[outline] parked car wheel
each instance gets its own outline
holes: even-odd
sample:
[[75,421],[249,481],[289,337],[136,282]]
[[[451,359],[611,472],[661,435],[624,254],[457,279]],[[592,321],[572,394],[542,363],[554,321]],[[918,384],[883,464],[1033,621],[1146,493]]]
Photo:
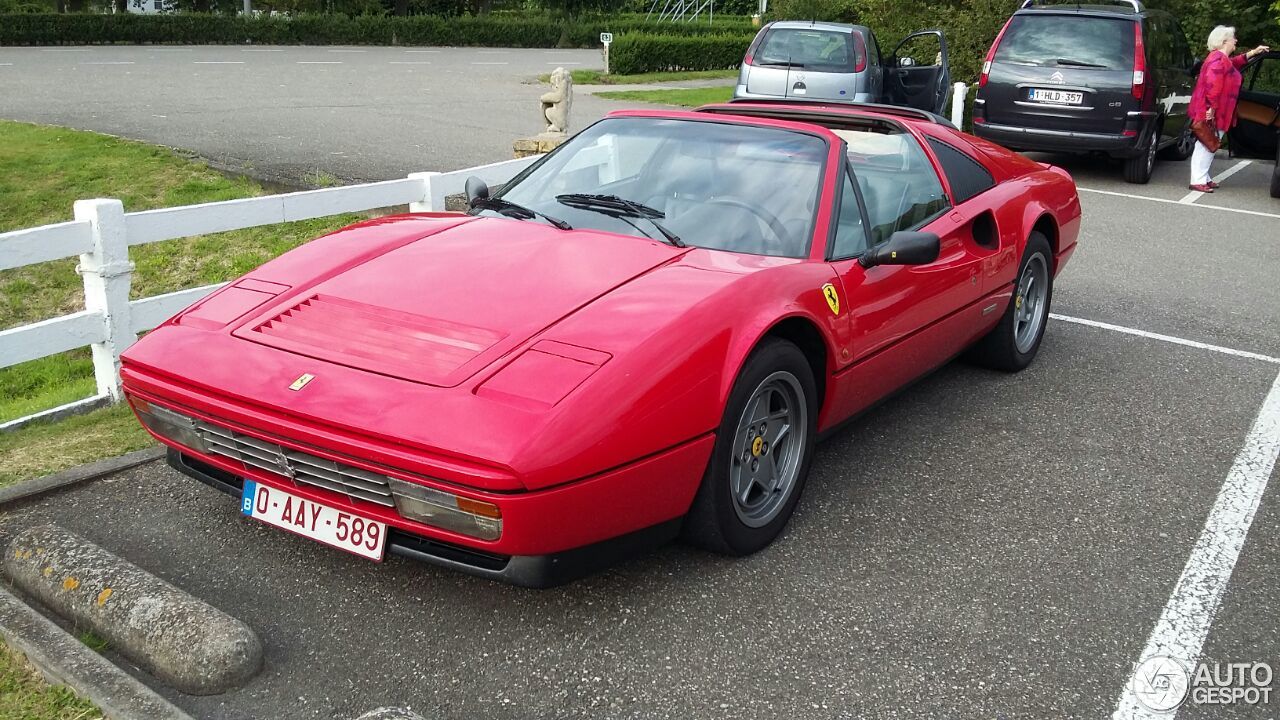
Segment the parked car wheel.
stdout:
[[802,492],[814,451],[818,405],[815,381],[806,357],[793,343],[769,338],[752,353],[738,376],[726,407],[711,459],[684,526],[684,536],[689,542],[715,552],[731,555],[747,555],[766,547],[786,525]]
[[1153,132],[1147,143],[1139,154],[1125,160],[1124,169],[1125,180],[1130,183],[1145,184],[1149,181],[1154,167],[1158,146],[1158,133]]
[[997,326],[970,350],[968,358],[977,364],[995,369],[1016,372],[1029,366],[1037,354],[1047,323],[1052,297],[1052,252],[1047,239],[1040,233],[1032,232],[1020,265],[1014,290],[1014,296]]
[[1196,140],[1188,122],[1180,134],[1177,142],[1161,151],[1161,157],[1176,161],[1185,161],[1190,157],[1193,151]]

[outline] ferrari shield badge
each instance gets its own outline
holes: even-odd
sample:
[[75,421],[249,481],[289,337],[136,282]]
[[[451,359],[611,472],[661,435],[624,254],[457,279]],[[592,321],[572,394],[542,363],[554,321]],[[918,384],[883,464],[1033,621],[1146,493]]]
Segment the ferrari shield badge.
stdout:
[[836,288],[833,284],[827,283],[822,288],[823,294],[833,314],[838,315],[840,311],[840,302]]
[[289,387],[290,390],[295,391],[299,391],[314,379],[314,375],[308,373],[304,373],[297,378],[293,382]]

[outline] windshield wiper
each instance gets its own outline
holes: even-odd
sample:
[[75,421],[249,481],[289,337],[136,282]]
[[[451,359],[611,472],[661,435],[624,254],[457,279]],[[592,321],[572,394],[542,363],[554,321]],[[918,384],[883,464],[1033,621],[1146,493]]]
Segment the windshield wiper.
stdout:
[[1062,66],[1061,65],[1078,67],[1101,68],[1105,68],[1109,66],[1066,58],[1056,58],[1056,64]]
[[557,195],[555,200],[570,207],[594,211],[622,219],[633,217],[646,219],[674,246],[682,248],[688,246],[678,236],[658,222],[658,219],[665,218],[665,213],[649,206],[614,195],[598,194],[580,194],[574,193]]
[[783,67],[804,68],[806,64],[787,61],[758,61],[753,63],[755,66],[778,67]]
[[572,226],[567,222],[507,200],[495,197],[476,199],[472,206],[476,209],[488,209],[508,217],[519,219],[531,219],[535,217],[540,217],[556,228],[563,230],[573,230]]

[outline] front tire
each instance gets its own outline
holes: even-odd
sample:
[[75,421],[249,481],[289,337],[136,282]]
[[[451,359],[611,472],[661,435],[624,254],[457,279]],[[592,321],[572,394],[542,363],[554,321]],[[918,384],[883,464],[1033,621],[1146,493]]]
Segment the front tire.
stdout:
[[1053,274],[1051,248],[1045,236],[1038,232],[1031,232],[1019,269],[1013,295],[998,325],[979,341],[969,352],[968,358],[977,364],[990,368],[1012,372],[1021,371],[1031,364],[1037,353],[1047,325],[1052,295]]
[[1273,198],[1280,198],[1280,146],[1277,150],[1276,165],[1273,171],[1270,186],[1270,196]]
[[684,525],[684,538],[692,544],[725,555],[748,555],[769,545],[786,525],[803,490],[814,451],[818,405],[814,374],[804,354],[793,343],[770,337],[752,352],[739,374],[729,398],[708,467]]
[[1185,161],[1190,157],[1193,151],[1196,139],[1190,128],[1190,122],[1189,119],[1175,143],[1161,151],[1161,157],[1176,161]]

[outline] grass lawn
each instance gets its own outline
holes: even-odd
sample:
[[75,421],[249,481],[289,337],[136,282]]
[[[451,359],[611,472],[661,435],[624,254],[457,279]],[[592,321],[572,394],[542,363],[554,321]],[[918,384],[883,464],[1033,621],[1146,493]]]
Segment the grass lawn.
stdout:
[[48,685],[22,656],[0,642],[0,720],[91,720],[103,717],[101,713],[91,702],[76,696],[69,688]]
[[[648,73],[629,75],[607,74],[599,70],[571,70],[573,84],[643,84],[691,80],[736,78],[740,70],[725,70]],[[550,74],[544,74],[539,78],[542,83],[549,82]]]
[[[0,121],[0,232],[70,220],[75,199],[112,196],[123,200],[126,212],[270,194],[258,184],[245,178],[231,178],[172,150],[89,132]],[[155,243],[130,249],[136,268],[132,280],[132,296],[138,298],[231,279],[309,239],[360,219],[360,215],[347,215]],[[51,425],[0,435],[0,485],[146,446],[148,439],[125,409],[112,408]],[[0,370],[0,423],[95,394],[95,388],[88,348]],[[0,272],[0,330],[83,310],[82,280],[74,271],[77,259],[71,258]]]
[[615,100],[636,101],[691,107],[697,107],[705,104],[726,102],[732,98],[733,87],[712,87],[708,88],[676,89],[640,91],[616,91],[595,93],[596,97]]

